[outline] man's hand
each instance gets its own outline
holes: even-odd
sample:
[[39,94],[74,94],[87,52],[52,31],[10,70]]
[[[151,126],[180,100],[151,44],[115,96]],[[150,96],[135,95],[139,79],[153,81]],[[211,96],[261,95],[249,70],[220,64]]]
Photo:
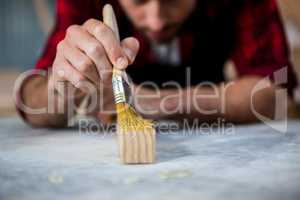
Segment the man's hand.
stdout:
[[84,84],[88,82],[95,86],[96,89],[99,89],[100,85],[104,84],[104,88],[111,87],[112,67],[114,66],[120,69],[124,69],[134,61],[139,49],[139,42],[134,38],[126,38],[120,43],[111,29],[100,21],[94,19],[90,19],[81,26],[75,25],[70,26],[67,30],[65,38],[58,44],[56,57],[53,66],[53,72],[49,82],[50,88],[58,90],[58,86],[57,82],[61,81],[65,81],[69,83],[74,87],[86,92],[86,88]]

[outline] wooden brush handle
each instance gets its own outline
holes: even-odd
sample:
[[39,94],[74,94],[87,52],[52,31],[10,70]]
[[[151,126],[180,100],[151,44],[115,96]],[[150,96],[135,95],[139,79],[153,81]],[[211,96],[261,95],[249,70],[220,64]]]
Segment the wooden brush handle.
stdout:
[[[128,98],[125,93],[126,89],[124,83],[125,81],[126,83],[126,73],[123,73],[123,70],[120,70],[115,67],[113,67],[113,75],[112,79],[113,91],[115,99],[115,104],[122,103],[126,103],[126,98]],[[118,41],[120,42],[120,38],[118,26],[116,17],[113,8],[110,4],[106,4],[103,9],[103,18],[104,24],[106,24],[114,33]]]
[[110,4],[106,4],[103,9],[103,21],[108,27],[112,29],[112,30],[115,34],[119,42],[120,40],[120,38],[118,26],[115,14],[113,8]]

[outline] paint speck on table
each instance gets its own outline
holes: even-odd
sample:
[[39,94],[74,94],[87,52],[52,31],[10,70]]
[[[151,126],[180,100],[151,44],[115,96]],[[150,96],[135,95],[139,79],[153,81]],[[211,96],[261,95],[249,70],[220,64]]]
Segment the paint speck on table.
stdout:
[[188,170],[174,170],[170,171],[165,171],[160,173],[159,176],[161,179],[165,180],[177,178],[183,178],[188,177],[192,175],[192,172]]
[[53,184],[61,184],[65,181],[64,180],[63,176],[56,172],[52,172],[48,177],[49,182]]

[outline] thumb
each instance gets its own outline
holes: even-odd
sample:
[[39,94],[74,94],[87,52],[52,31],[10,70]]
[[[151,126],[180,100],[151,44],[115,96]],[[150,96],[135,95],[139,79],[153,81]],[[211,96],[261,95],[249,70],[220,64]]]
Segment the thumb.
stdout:
[[124,39],[121,43],[122,48],[126,55],[128,59],[130,65],[131,64],[134,62],[134,61],[138,53],[140,47],[139,43],[137,39],[133,37],[129,37],[129,38]]

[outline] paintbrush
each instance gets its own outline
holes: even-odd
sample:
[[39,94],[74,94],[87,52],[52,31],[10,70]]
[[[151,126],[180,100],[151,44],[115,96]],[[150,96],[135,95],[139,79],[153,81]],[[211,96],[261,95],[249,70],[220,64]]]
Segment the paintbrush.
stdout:
[[[127,76],[125,71],[118,70],[116,67],[113,67],[113,74],[112,79],[113,91],[115,99],[117,118],[117,130],[118,136],[120,157],[122,162],[126,164],[140,164],[153,163],[155,160],[156,132],[153,126],[152,121],[147,120],[141,117],[136,111],[133,105],[129,103],[131,93],[126,92],[130,86],[127,80]],[[111,28],[116,36],[116,38],[120,41],[119,31],[115,14],[111,5],[108,4],[103,7],[103,20],[106,25]]]

